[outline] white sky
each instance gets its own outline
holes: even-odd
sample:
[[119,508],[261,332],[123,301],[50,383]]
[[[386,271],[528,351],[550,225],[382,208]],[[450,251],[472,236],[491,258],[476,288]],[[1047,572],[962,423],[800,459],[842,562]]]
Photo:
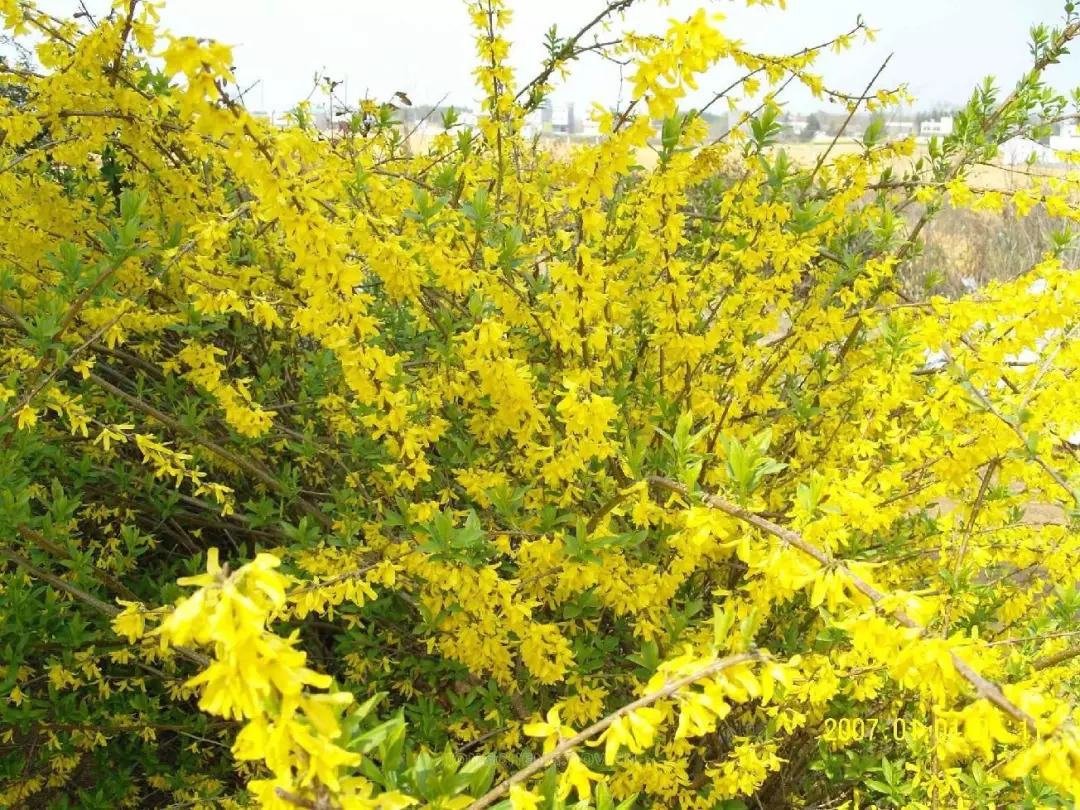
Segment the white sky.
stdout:
[[[163,24],[175,34],[211,37],[233,45],[239,84],[259,83],[247,97],[250,107],[281,112],[308,95],[315,70],[347,83],[350,104],[364,94],[386,101],[396,90],[406,91],[415,103],[434,103],[447,94],[447,102],[467,106],[476,99],[471,77],[474,46],[464,0],[169,0],[161,12]],[[832,88],[859,91],[888,54],[895,54],[880,83],[887,87],[907,81],[921,108],[965,101],[974,85],[990,72],[1009,88],[1030,62],[1026,33],[1034,21],[1059,22],[1064,0],[788,0],[788,10],[747,8],[742,0],[643,0],[617,26],[643,32],[662,31],[669,17],[683,17],[702,6],[728,15],[721,30],[760,51],[781,53],[822,42],[853,26],[859,12],[879,32],[876,43],[860,44],[845,54],[822,56],[818,68]],[[509,35],[513,45],[511,59],[520,83],[534,76],[543,57],[543,34],[553,21],[564,35],[575,31],[606,4],[605,0],[508,0],[516,15]],[[587,56],[575,65],[571,79],[555,91],[559,101],[615,103],[619,90],[619,67]],[[1080,84],[1080,51],[1080,46],[1048,75],[1063,91]],[[701,81],[701,94],[688,100],[691,104],[726,85],[736,74],[719,66]],[[804,91],[788,95],[792,110],[811,111],[821,106]],[[78,8],[77,0],[44,0],[43,7],[68,13]],[[94,14],[108,8],[110,0],[84,0]]]

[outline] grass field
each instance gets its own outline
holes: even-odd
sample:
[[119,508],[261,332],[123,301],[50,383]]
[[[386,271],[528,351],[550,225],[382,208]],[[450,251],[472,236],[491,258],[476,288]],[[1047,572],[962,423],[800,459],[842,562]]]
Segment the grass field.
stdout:
[[[969,174],[971,185],[982,188],[1000,190],[1015,190],[1031,183],[1033,179],[1063,175],[1069,170],[1062,167],[1040,166],[1025,166],[979,165]],[[824,150],[830,149],[830,158],[861,152],[862,147],[856,140],[845,138],[830,147],[830,143],[784,143],[774,148],[784,150],[794,163],[805,166],[814,164]],[[556,153],[566,152],[582,141],[566,140],[558,136],[541,140],[545,147]],[[647,169],[655,168],[658,153],[652,147],[638,150],[638,162]],[[424,152],[430,145],[433,136],[414,134],[409,140],[409,145],[415,152]],[[928,154],[924,143],[916,146],[914,155],[896,162],[897,169],[910,165]]]
[[[980,165],[975,167],[969,176],[971,185],[982,188],[1001,190],[1014,190],[1030,184],[1034,179],[1064,175],[1068,170],[1062,167],[1042,166],[1022,166]],[[812,165],[830,144],[824,143],[793,143],[780,146],[795,163],[802,165]],[[830,157],[860,152],[862,147],[854,140],[846,139],[838,142],[831,150]],[[915,153],[910,157],[897,162],[897,168],[912,164],[920,158],[928,155],[925,144],[916,145]]]

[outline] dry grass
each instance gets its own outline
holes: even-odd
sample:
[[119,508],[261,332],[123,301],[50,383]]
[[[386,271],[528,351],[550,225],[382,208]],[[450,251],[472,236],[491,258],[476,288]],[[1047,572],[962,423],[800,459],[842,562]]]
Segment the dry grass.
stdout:
[[[993,280],[1005,280],[1022,274],[1040,261],[1047,249],[1049,234],[1067,225],[1064,219],[1050,217],[1043,206],[1037,206],[1027,217],[1018,217],[1010,205],[1003,213],[981,212],[947,207],[939,212],[924,231],[924,249],[903,269],[902,282],[909,293],[917,296],[931,289],[935,293],[956,298]],[[974,188],[1010,192],[1038,183],[1041,178],[1061,176],[1068,170],[1060,167],[979,165],[968,176],[968,184]],[[828,144],[784,144],[789,157],[799,165],[813,165]],[[851,140],[838,142],[831,152],[832,157],[859,152],[860,145]],[[896,161],[897,172],[907,169],[927,152],[921,144],[913,156]],[[1065,256],[1066,263],[1080,267],[1080,257],[1075,249]],[[910,214],[917,217],[922,210],[914,209]]]
[[[969,184],[978,188],[1005,191],[1015,190],[1029,184],[1040,177],[1062,176],[1066,170],[1060,167],[1037,166],[1033,167],[1010,167],[998,165],[981,165],[975,167],[968,176]],[[793,162],[802,166],[812,166],[829,145],[824,143],[794,143],[780,146]],[[863,147],[853,140],[841,140],[831,150],[830,157],[860,153]],[[895,161],[894,168],[898,171],[910,168],[919,158],[928,156],[926,145],[920,144],[916,148],[912,156]]]
[[[951,297],[957,297],[985,285],[990,281],[1011,279],[1020,276],[1041,260],[1047,250],[1049,233],[1063,228],[1065,222],[1049,217],[1041,205],[1025,217],[1018,217],[1009,208],[1001,214],[946,208],[926,228],[924,249],[906,267],[903,274],[904,287],[911,293],[917,295],[932,287],[933,292]],[[1064,256],[1067,264],[1077,266],[1077,252],[1074,248]]]

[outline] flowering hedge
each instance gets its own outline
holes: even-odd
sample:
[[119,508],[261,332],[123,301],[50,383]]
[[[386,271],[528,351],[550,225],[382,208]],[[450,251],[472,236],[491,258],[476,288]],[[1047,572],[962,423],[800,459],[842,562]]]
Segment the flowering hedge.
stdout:
[[[618,0],[573,36],[548,35],[549,57],[531,81],[508,68],[507,10],[500,0],[471,2],[483,112],[475,129],[455,124],[418,150],[387,105],[364,101],[340,136],[315,131],[303,106],[283,129],[251,117],[237,92],[227,46],[160,33],[152,3],[120,0],[107,18],[58,19],[21,0],[0,0],[6,29],[33,46],[33,59],[0,62],[0,805],[18,807],[509,808],[1068,807],[1080,789],[1077,536],[1080,277],[1066,266],[1079,176],[1065,172],[1002,191],[979,188],[971,173],[1015,135],[1040,135],[1072,109],[1041,78],[1080,30],[1070,3],[1061,27],[1034,29],[1031,70],[1008,93],[980,86],[945,139],[884,141],[879,123],[856,135],[857,148],[800,167],[777,144],[780,92],[793,81],[858,111],[880,111],[906,98],[903,89],[844,94],[811,72],[816,56],[870,34],[863,24],[829,42],[781,57],[754,53],[702,11],[658,33],[595,36],[635,1]],[[1037,265],[959,299],[905,294],[899,280],[943,204],[1025,216],[1039,205],[1063,224]],[[623,110],[596,112],[604,137],[563,154],[522,136],[523,120],[575,60],[597,50],[624,61],[633,89]],[[743,74],[709,103],[752,110],[717,140],[684,98],[700,74],[721,62]]]

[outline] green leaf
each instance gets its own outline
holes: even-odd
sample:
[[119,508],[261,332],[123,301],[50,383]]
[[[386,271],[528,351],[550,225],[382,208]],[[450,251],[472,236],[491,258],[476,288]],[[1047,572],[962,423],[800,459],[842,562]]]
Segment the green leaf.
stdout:
[[460,773],[468,777],[469,794],[474,797],[478,797],[487,792],[491,786],[496,772],[496,760],[494,756],[487,755],[474,757],[462,767]]
[[717,605],[713,605],[713,622],[714,626],[713,639],[713,645],[717,650],[722,649],[729,633],[735,622],[736,618],[735,612],[726,606],[722,609]]

